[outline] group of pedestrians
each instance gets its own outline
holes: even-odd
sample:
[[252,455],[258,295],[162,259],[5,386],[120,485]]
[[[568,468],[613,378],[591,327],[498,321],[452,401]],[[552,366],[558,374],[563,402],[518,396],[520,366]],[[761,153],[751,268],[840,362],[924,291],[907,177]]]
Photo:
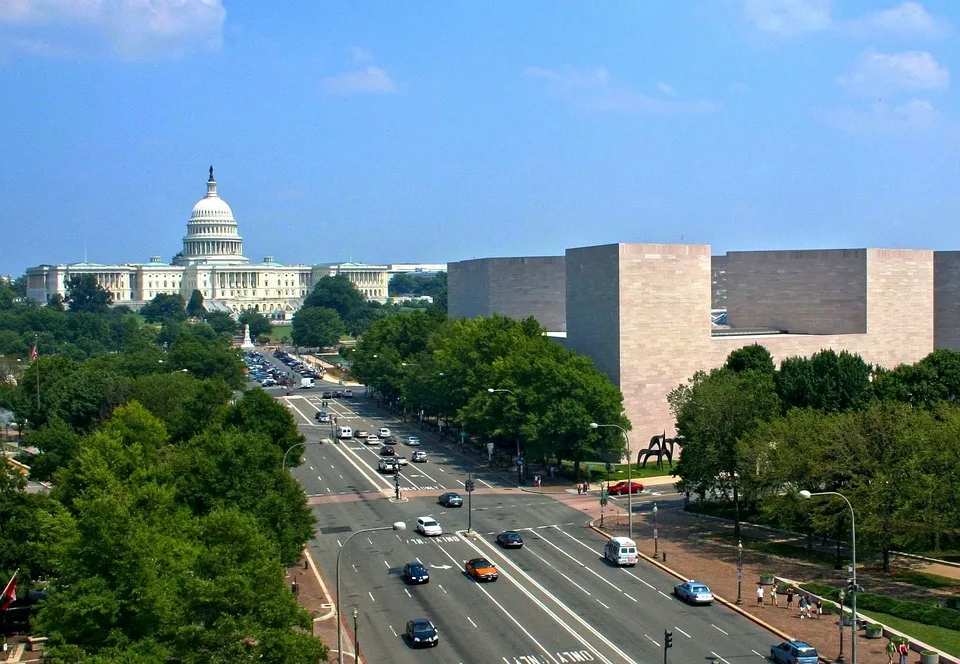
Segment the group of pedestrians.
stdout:
[[903,639],[898,645],[892,638],[886,646],[887,660],[888,664],[894,664],[895,657],[897,657],[899,664],[908,664],[909,652],[909,645],[907,641]]
[[[811,618],[815,615],[817,619],[821,619],[823,610],[822,599],[808,600],[806,596],[801,594],[798,601],[798,606],[801,619],[807,618]],[[793,587],[788,587],[785,593],[786,597],[786,606],[787,610],[793,610],[793,605],[794,597],[796,593]],[[778,589],[775,582],[770,589],[770,604],[775,607],[779,607],[778,598]],[[756,593],[757,597],[757,607],[764,608],[764,596],[765,592],[763,584],[758,584]]]
[[578,495],[581,495],[589,493],[589,483],[586,481],[582,482],[577,482],[577,489]]

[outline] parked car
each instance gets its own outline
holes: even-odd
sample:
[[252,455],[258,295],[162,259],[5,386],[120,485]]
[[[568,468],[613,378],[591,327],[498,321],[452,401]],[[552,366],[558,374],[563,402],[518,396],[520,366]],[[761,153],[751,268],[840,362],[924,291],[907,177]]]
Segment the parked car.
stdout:
[[422,463],[427,462],[427,454],[421,450],[417,450],[412,453],[411,460],[416,463]]
[[406,635],[408,640],[413,647],[432,647],[438,644],[439,637],[436,628],[431,621],[423,618],[408,621],[406,628]]
[[778,645],[771,647],[771,652],[770,659],[779,664],[818,664],[819,660],[819,656],[815,648],[803,641],[785,641]]
[[420,584],[429,582],[429,573],[426,567],[422,564],[418,562],[410,562],[405,565],[403,572],[403,577],[406,582],[410,584]]
[[462,507],[463,503],[463,498],[458,493],[452,492],[443,493],[439,498],[439,503],[446,507]]
[[504,548],[521,548],[523,545],[522,537],[516,531],[503,531],[497,537],[497,543]]
[[426,536],[438,536],[442,534],[442,529],[439,523],[431,517],[426,516],[422,517],[418,517],[417,522],[416,531]]
[[420,443],[420,439],[416,436],[410,436],[407,441],[407,445],[410,446],[418,446],[422,443]]
[[477,558],[467,561],[465,567],[466,573],[472,578],[478,581],[496,581],[498,578],[498,572],[495,566],[484,558]]
[[621,481],[609,488],[609,495],[626,495],[630,493],[636,494],[642,492],[644,487],[642,483],[636,482]]
[[691,579],[683,583],[674,585],[673,594],[680,599],[692,604],[710,604],[715,600],[709,587],[702,583]]

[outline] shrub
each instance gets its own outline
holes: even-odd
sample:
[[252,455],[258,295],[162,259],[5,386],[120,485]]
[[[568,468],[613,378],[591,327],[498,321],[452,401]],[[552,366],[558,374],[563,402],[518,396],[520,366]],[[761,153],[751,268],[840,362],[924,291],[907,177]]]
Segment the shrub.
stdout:
[[[953,630],[960,630],[960,613],[949,611],[944,611],[934,602],[899,601],[886,596],[869,593],[858,593],[858,607],[867,611],[873,611],[886,614],[903,619]],[[839,589],[825,584],[811,583],[800,585],[803,589],[809,592],[834,601],[839,601]],[[844,601],[844,605],[849,605],[850,599],[848,595]]]

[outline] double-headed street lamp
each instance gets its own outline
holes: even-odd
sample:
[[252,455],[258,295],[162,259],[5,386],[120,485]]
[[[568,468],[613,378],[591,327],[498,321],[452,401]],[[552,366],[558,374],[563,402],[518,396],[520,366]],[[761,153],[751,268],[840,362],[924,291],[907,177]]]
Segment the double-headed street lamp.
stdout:
[[628,500],[628,528],[629,538],[633,540],[633,521],[632,498],[633,492],[631,455],[629,438],[627,432],[622,426],[615,424],[599,424],[595,422],[590,422],[590,429],[607,428],[617,428],[622,434],[626,443],[628,464],[627,465],[627,480],[628,484],[627,488]]
[[[519,437],[516,441],[517,446],[518,472],[518,483],[523,485],[523,460],[521,454]],[[512,390],[503,388],[487,388],[487,392],[491,394],[505,392],[503,393],[508,393],[516,398],[516,394]]]
[[378,527],[363,529],[353,532],[343,543],[338,553],[336,565],[336,606],[337,632],[337,641],[338,663],[343,664],[344,662],[342,643],[342,629],[340,608],[341,604],[340,579],[340,563],[343,551],[351,540],[358,535],[371,532],[387,530],[402,531],[406,529],[406,522],[398,521],[389,526]]
[[[811,492],[807,490],[801,490],[798,495],[803,499],[809,499],[815,496],[840,496],[845,502],[850,511],[851,525],[851,577],[849,583],[852,617],[851,636],[851,656],[853,664],[857,663],[857,624],[856,601],[857,586],[856,575],[856,543],[855,514],[852,505],[846,496],[838,492],[829,491],[821,492]],[[841,604],[841,626],[842,622],[842,602]]]

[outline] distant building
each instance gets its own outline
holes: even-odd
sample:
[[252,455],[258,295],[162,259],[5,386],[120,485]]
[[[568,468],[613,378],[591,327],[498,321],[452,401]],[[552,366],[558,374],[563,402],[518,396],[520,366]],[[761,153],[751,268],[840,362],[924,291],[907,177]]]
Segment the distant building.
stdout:
[[28,296],[44,303],[56,294],[66,296],[66,283],[74,276],[92,274],[98,284],[110,292],[115,303],[138,308],[159,294],[179,294],[188,301],[195,289],[202,293],[207,311],[223,311],[235,314],[251,308],[274,320],[288,320],[298,310],[318,279],[326,275],[342,274],[348,277],[367,298],[383,303],[387,298],[388,269],[385,265],[372,266],[350,263],[335,265],[282,265],[269,255],[260,263],[251,263],[243,251],[243,242],[231,208],[218,194],[216,181],[211,166],[205,196],[194,205],[181,249],[171,263],[164,263],[159,256],[152,257],[148,263],[99,264],[87,262],[36,266],[26,270]]

